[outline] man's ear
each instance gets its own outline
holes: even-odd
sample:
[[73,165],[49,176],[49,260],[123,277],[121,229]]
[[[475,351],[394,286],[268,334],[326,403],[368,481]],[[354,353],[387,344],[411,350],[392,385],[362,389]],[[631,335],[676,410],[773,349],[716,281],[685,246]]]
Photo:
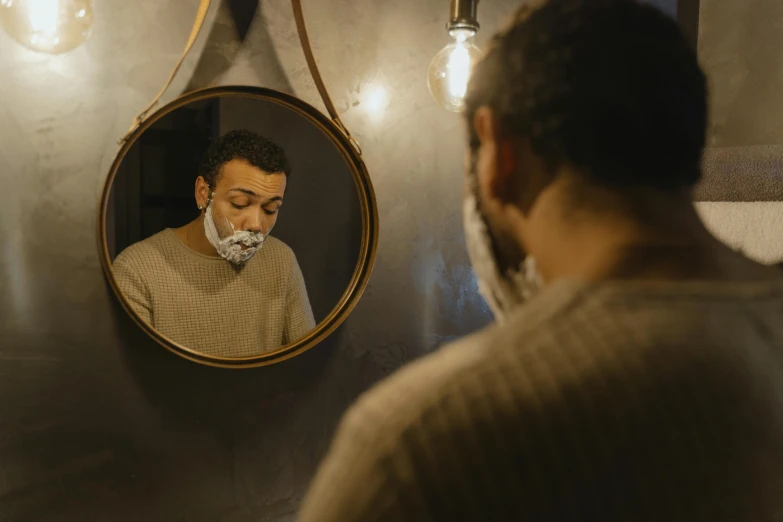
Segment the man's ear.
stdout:
[[203,176],[199,176],[196,180],[195,187],[195,197],[197,205],[203,208],[207,207],[209,196],[209,186]]
[[495,135],[495,130],[493,122],[494,118],[494,114],[491,108],[483,106],[477,109],[474,115],[473,122],[476,135],[480,143],[483,144],[494,141]]
[[500,123],[490,107],[480,107],[476,112],[474,118],[475,131],[483,150],[489,157],[482,158],[482,176],[487,178],[483,180],[488,196],[503,203],[514,203],[515,193],[513,176],[516,161],[514,145],[504,132]]

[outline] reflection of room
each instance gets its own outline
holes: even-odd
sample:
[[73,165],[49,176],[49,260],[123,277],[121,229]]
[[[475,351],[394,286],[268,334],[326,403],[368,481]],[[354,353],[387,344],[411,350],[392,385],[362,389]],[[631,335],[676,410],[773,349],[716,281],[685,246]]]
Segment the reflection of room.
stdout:
[[235,130],[251,131],[271,140],[282,148],[291,165],[291,174],[287,179],[284,202],[271,234],[293,250],[310,291],[310,300],[316,319],[321,320],[331,312],[346,290],[355,270],[362,235],[361,214],[355,181],[343,155],[328,136],[306,117],[280,103],[246,96],[226,94],[205,100],[193,101],[166,113],[145,130],[131,146],[119,166],[110,194],[107,211],[107,242],[111,259],[133,244],[142,241],[165,229],[182,227],[199,216],[194,187],[207,147],[221,136]]
[[201,154],[194,154],[194,151],[204,151],[212,138],[220,135],[220,100],[208,100],[203,102],[197,102],[174,112],[158,121],[144,133],[129,151],[118,172],[116,189],[112,191],[108,215],[116,220],[108,227],[115,232],[109,235],[110,254],[112,258],[131,244],[140,241],[167,227],[180,227],[197,216],[193,192]]

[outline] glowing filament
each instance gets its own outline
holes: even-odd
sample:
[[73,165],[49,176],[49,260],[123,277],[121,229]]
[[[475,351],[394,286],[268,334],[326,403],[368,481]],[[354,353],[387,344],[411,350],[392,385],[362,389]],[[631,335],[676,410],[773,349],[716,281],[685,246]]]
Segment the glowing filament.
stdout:
[[459,41],[450,54],[447,66],[448,71],[447,76],[449,93],[452,97],[459,98],[465,98],[470,69],[470,56],[467,48]]
[[28,0],[27,7],[27,14],[30,26],[35,33],[42,33],[47,36],[52,36],[56,33],[58,28],[59,0]]

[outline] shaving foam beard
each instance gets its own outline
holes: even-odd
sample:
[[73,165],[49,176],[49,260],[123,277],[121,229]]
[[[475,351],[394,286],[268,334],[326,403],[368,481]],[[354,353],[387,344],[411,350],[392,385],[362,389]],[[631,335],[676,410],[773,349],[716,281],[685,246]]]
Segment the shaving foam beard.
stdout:
[[[251,258],[262,248],[266,235],[248,231],[243,231],[235,232],[232,224],[228,222],[233,234],[221,237],[214,220],[212,212],[212,203],[210,202],[205,212],[204,225],[206,237],[210,243],[216,250],[220,256],[232,264],[238,266],[243,264]],[[248,247],[243,250],[242,246]]]
[[468,253],[473,268],[476,275],[479,291],[491,309],[497,321],[502,323],[513,309],[530,299],[539,291],[542,282],[536,270],[534,257],[527,256],[517,269],[509,269],[505,274],[501,273],[492,248],[492,242],[486,222],[480,211],[475,186],[471,186],[469,193],[465,199],[463,211],[463,223]]

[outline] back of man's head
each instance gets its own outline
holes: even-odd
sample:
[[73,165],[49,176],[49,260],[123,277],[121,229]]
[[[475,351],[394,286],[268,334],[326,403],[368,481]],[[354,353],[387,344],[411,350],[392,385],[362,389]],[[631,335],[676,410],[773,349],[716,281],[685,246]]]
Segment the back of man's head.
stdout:
[[496,37],[486,57],[473,71],[465,113],[470,123],[480,106],[490,107],[507,133],[529,140],[533,152],[543,159],[550,171],[566,165],[584,173],[592,183],[612,188],[645,187],[675,192],[692,186],[699,180],[701,155],[705,140],[707,112],[706,79],[698,64],[696,56],[674,20],[656,9],[635,0],[550,0],[535,8],[523,7],[511,26]]

